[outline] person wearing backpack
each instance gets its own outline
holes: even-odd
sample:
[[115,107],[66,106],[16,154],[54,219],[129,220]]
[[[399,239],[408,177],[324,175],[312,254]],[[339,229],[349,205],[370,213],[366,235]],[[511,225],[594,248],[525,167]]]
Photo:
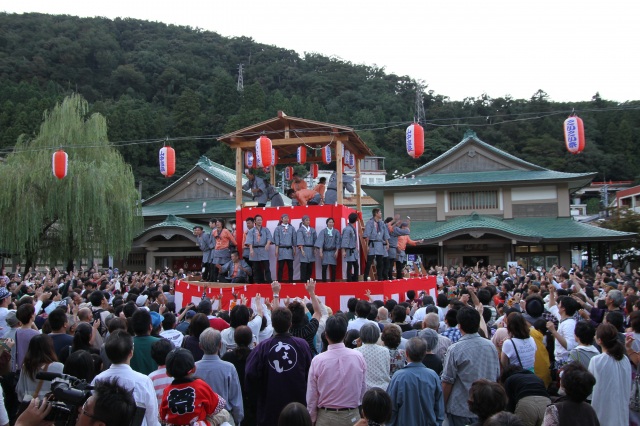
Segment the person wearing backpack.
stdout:
[[99,320],[100,324],[98,328],[98,331],[103,338],[105,337],[107,332],[106,319],[110,312],[106,309],[108,309],[108,304],[107,300],[101,290],[94,290],[89,296],[89,300],[92,306],[91,308],[93,319],[93,321]]

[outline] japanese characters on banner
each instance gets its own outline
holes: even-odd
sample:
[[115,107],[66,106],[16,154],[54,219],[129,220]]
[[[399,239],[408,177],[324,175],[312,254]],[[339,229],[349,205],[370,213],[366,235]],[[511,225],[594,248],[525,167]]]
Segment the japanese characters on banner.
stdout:
[[406,146],[407,152],[411,157],[416,159],[420,157],[424,151],[424,129],[418,123],[414,123],[407,127],[406,132]]
[[160,173],[166,177],[171,177],[175,173],[176,161],[175,154],[175,150],[171,147],[164,146],[166,147],[161,148],[159,152],[159,163]]
[[585,145],[584,125],[582,119],[575,115],[574,115],[567,118],[564,123],[564,131],[566,147],[569,152],[573,154],[581,153],[584,149]]
[[307,151],[306,147],[302,146],[297,147],[296,155],[296,159],[299,164],[304,164],[306,163],[307,155]]
[[330,164],[332,160],[331,151],[331,149],[329,145],[328,145],[322,148],[322,160],[324,164]]
[[289,166],[286,166],[284,170],[284,174],[285,180],[289,181],[293,179],[293,174],[294,172],[293,167]]
[[253,152],[249,151],[245,151],[245,167],[249,169],[256,168],[256,165],[254,156]]
[[[321,300],[334,311],[340,310],[347,311],[347,301],[352,297],[367,300],[366,291],[371,290],[371,297],[375,300],[382,300],[386,297],[401,302],[406,300],[406,292],[413,289],[417,294],[423,290],[435,300],[437,296],[437,285],[435,276],[428,276],[389,281],[318,283],[316,287],[316,293]],[[232,298],[232,293],[243,295],[249,300],[258,293],[263,297],[272,299],[272,290],[270,284],[235,284],[201,285],[197,283],[178,280],[175,285],[175,302],[178,309],[190,303],[198,304],[204,294],[207,298],[214,299],[222,295],[221,309],[227,309]],[[296,297],[302,298],[308,295],[303,283],[281,284],[280,296],[282,302],[288,297],[292,299]]]

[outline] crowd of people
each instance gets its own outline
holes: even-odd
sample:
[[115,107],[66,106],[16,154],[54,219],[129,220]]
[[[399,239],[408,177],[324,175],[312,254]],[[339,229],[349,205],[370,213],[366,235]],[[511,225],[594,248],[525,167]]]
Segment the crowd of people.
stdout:
[[239,293],[229,306],[220,306],[221,299],[202,299],[198,304],[176,307],[173,283],[185,273],[168,270],[133,273],[111,269],[100,272],[97,268],[67,273],[56,271],[0,274],[1,375],[0,424],[53,424],[44,418],[52,408],[51,383],[39,373],[61,373],[95,385],[95,392],[78,410],[78,424],[128,425],[138,404],[145,405],[143,424],[262,425],[567,425],[637,425],[640,417],[640,376],[640,301],[637,270],[628,275],[610,264],[597,268],[561,267],[524,272],[520,269],[478,264],[473,267],[433,267],[430,271],[439,285],[435,297],[420,289],[410,291],[399,300],[349,299],[346,312],[334,311],[316,296],[316,280],[306,280],[306,298],[281,297],[279,281],[271,282],[272,293],[248,299]]

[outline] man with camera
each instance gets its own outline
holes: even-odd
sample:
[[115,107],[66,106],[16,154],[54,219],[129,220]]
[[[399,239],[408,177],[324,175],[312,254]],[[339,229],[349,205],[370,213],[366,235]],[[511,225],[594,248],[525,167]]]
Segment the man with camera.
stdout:
[[[102,426],[116,426],[127,425],[136,426],[132,422],[136,409],[136,402],[127,388],[120,385],[115,377],[114,379],[102,381],[96,383],[92,394],[78,410],[76,425],[81,426],[95,425]],[[52,417],[55,415],[52,402],[48,399],[41,401],[35,397],[17,420],[16,426],[54,425]]]

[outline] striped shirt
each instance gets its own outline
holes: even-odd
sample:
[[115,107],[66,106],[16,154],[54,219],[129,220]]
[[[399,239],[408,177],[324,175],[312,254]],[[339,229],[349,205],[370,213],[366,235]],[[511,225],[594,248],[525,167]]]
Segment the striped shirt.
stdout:
[[165,388],[169,386],[172,382],[173,378],[167,375],[166,368],[165,366],[159,366],[159,368],[155,371],[150,374],[148,378],[151,378],[158,401],[158,406],[162,405],[161,404],[163,395]]

